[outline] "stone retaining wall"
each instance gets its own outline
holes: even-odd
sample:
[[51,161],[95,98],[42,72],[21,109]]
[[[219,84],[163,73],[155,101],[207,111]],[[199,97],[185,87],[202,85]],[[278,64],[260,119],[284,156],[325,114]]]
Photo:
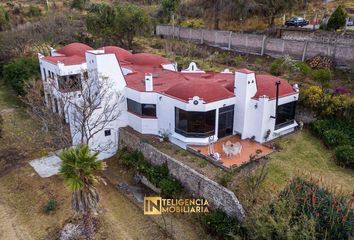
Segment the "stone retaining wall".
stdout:
[[245,218],[244,209],[233,192],[208,178],[186,165],[162,152],[146,142],[142,142],[140,138],[125,128],[120,128],[119,133],[119,149],[125,146],[131,149],[137,149],[141,151],[146,159],[148,161],[152,164],[161,165],[166,162],[169,169],[169,173],[175,178],[179,180],[186,190],[187,189],[194,197],[202,197],[208,200],[211,207],[215,209],[218,208],[223,210],[230,216],[236,217],[241,223]]

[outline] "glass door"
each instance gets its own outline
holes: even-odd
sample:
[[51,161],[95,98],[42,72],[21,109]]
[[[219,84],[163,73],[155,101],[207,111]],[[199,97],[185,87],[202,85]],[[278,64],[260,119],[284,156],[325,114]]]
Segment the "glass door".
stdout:
[[234,114],[234,105],[232,105],[230,106],[224,107],[219,109],[219,113],[218,132],[218,138],[221,138],[233,134],[233,130]]

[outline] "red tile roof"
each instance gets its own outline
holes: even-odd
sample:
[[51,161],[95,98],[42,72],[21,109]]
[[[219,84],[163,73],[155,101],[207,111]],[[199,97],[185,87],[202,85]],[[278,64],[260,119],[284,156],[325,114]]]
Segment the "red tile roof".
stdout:
[[53,64],[57,64],[59,62],[63,63],[65,65],[76,65],[81,64],[86,62],[85,57],[75,55],[73,56],[68,57],[64,56],[49,56],[42,58],[45,60]]
[[187,101],[195,96],[198,96],[206,102],[212,102],[228,98],[234,96],[233,92],[231,92],[221,85],[217,83],[203,80],[199,81],[191,81],[183,83],[176,84],[176,85],[168,89],[165,93],[170,96],[175,97],[182,100]]
[[244,68],[243,69],[239,69],[235,71],[238,72],[246,74],[254,73],[254,72],[248,69]]
[[279,87],[279,96],[283,97],[286,96],[291,95],[296,93],[296,92],[290,84],[285,80],[281,79],[278,77],[270,75],[256,75],[257,92],[253,98],[257,98],[257,99],[261,96],[265,95],[269,97],[269,99],[275,99],[276,97],[276,84],[275,84],[278,79],[281,83]]
[[157,67],[161,67],[162,64],[170,64],[171,62],[171,61],[158,55],[147,53],[136,53],[138,54],[133,54],[133,55],[124,59],[124,60],[136,65],[148,66]]
[[106,46],[98,49],[100,49],[100,50],[104,49],[105,53],[113,53],[115,54],[117,59],[121,61],[125,61],[125,59],[132,56],[132,53],[122,48],[114,46]]
[[94,49],[87,45],[86,44],[80,43],[75,42],[67,45],[60,49],[56,50],[56,52],[64,55],[68,57],[71,56],[77,55],[78,56],[85,56],[86,51]]
[[[187,101],[195,96],[198,96],[208,102],[216,101],[234,96],[234,74],[209,72],[205,73],[183,73],[162,69],[162,64],[171,64],[171,61],[158,55],[146,53],[133,54],[126,50],[115,46],[107,46],[102,48],[107,53],[111,53],[115,54],[121,65],[132,70],[133,72],[125,76],[127,87],[138,91],[145,92],[145,87],[144,78],[146,73],[153,73],[154,92],[159,92],[184,101]],[[265,95],[272,99],[276,98],[276,88],[275,83],[277,79],[281,81],[279,96],[283,97],[296,93],[291,85],[286,81],[270,75],[256,75],[257,92],[253,98],[257,99],[261,96]],[[72,43],[56,51],[64,56],[44,57],[44,60],[55,64],[59,61],[66,65],[73,65],[80,64],[85,62],[85,52],[93,49],[87,45],[80,43]],[[246,69],[241,69],[236,71],[247,74],[254,73],[253,71]]]

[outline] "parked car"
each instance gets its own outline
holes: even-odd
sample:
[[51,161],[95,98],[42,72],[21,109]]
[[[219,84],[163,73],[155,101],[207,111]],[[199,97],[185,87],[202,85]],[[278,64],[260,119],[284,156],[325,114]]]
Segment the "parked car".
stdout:
[[289,19],[285,22],[285,26],[289,27],[290,26],[300,27],[305,26],[309,24],[309,22],[303,18],[299,17],[293,17]]
[[347,26],[354,26],[354,17],[350,17],[347,22]]

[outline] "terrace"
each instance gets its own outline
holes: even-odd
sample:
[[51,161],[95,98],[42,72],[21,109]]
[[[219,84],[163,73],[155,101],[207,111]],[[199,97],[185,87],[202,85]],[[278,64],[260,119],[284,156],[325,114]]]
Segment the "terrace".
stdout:
[[[264,145],[248,139],[241,140],[239,135],[234,135],[232,136],[225,137],[213,143],[213,148],[214,152],[219,154],[220,158],[218,162],[222,164],[225,168],[237,167],[250,161],[250,156],[257,156],[258,159],[269,154],[274,150]],[[223,149],[223,145],[227,144],[227,142],[234,144],[238,142],[241,144],[242,148],[239,154],[229,155],[228,157]],[[201,154],[205,157],[210,159],[210,146],[204,146],[191,145],[189,148]]]

